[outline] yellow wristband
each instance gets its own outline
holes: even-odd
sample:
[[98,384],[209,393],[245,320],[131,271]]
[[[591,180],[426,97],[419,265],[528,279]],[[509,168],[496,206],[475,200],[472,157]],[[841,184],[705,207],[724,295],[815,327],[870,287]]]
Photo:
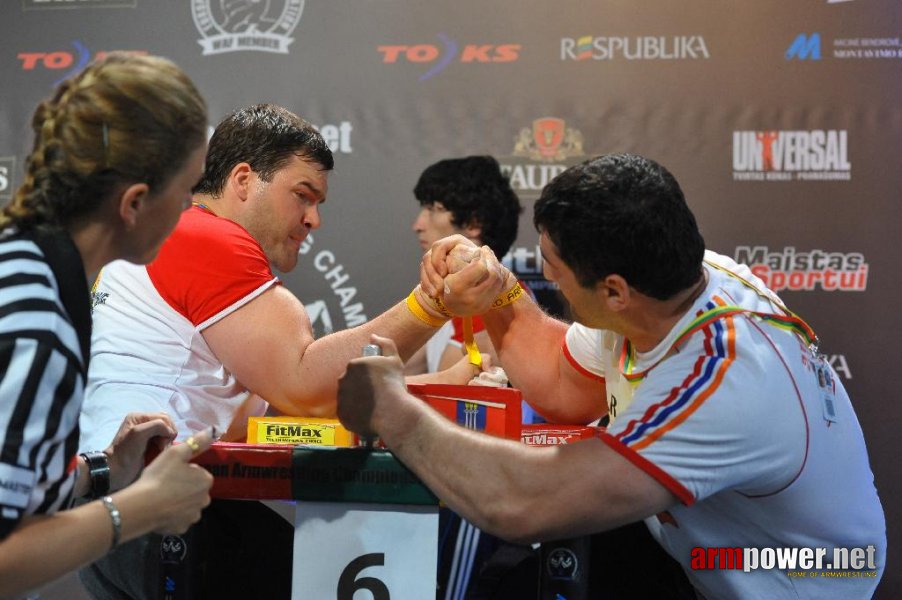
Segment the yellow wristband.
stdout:
[[492,309],[497,309],[512,303],[519,299],[524,295],[524,291],[519,282],[516,282],[512,288],[506,292],[499,295],[493,302],[491,306]]
[[435,317],[429,314],[421,305],[416,295],[414,289],[406,299],[406,305],[413,314],[416,317],[423,322],[432,327],[441,327],[446,321],[446,319]]
[[455,316],[449,311],[440,298],[436,297],[429,297],[433,304],[433,308],[442,314],[449,319]]

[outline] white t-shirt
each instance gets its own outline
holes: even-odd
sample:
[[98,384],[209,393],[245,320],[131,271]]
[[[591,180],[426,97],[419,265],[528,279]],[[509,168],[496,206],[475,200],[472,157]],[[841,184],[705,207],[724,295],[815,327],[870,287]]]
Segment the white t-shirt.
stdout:
[[263,250],[247,231],[235,223],[195,206],[183,214],[174,233],[164,244],[158,257],[147,267],[117,261],[104,268],[94,292],[93,330],[88,384],[81,419],[81,449],[88,450],[107,447],[128,412],[166,412],[174,419],[180,440],[211,425],[225,432],[236,416],[264,415],[268,404],[248,392],[222,364],[204,340],[201,332],[279,283],[271,271]]
[[[708,284],[693,306],[657,347],[646,353],[632,353],[622,336],[574,324],[567,333],[564,353],[582,371],[605,379],[613,420],[603,441],[666,487],[683,503],[645,521],[652,533],[682,567],[698,590],[708,598],[867,598],[873,593],[885,565],[886,536],[884,515],[874,484],[861,429],[847,394],[835,373],[797,334],[744,312],[711,321],[679,340],[700,313],[725,305],[782,316],[788,315],[780,300],[743,266],[710,251],[705,255]],[[789,576],[784,570],[692,570],[693,548],[827,548],[827,563],[832,559],[834,547],[861,548],[875,547],[876,577]]]

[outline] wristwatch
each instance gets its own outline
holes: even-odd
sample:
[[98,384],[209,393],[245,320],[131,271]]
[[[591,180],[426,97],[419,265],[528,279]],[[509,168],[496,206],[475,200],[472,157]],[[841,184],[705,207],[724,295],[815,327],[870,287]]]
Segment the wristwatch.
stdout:
[[103,451],[91,451],[79,455],[84,459],[88,469],[90,484],[89,497],[94,499],[103,497],[107,495],[110,489],[110,469],[108,456]]

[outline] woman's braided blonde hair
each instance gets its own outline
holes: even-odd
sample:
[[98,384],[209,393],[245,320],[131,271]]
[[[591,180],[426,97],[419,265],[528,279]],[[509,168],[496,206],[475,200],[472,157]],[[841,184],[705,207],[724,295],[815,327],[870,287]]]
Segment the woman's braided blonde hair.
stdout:
[[113,52],[87,66],[82,72],[60,84],[53,95],[39,104],[32,119],[32,127],[35,137],[33,150],[27,159],[25,177],[14,198],[0,213],[0,230],[12,225],[22,230],[65,227],[74,222],[91,216],[110,195],[133,183],[148,183],[152,194],[161,189],[184,164],[190,153],[205,140],[207,121],[206,105],[195,86],[184,72],[166,58]]

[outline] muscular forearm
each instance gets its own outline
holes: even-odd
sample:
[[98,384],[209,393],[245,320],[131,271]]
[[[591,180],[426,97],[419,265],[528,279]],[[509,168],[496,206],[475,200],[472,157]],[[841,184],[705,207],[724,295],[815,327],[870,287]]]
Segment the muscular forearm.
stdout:
[[[527,530],[524,518],[530,509],[524,501],[534,496],[534,490],[525,489],[516,472],[503,468],[504,461],[518,462],[519,458],[513,456],[528,448],[512,443],[508,443],[455,426],[417,399],[409,397],[392,412],[394,417],[380,429],[381,438],[397,456],[432,490],[451,508],[484,530],[508,539],[534,538],[538,532]],[[534,518],[530,524],[535,525],[539,520]]]
[[362,347],[370,343],[370,337],[373,333],[394,339],[403,360],[406,360],[437,331],[414,316],[404,302],[400,302],[381,315],[362,325],[325,336],[308,345],[300,359],[288,407],[281,407],[271,399],[267,399],[288,414],[302,414],[310,416],[334,416],[338,381],[349,360],[361,356]]
[[501,363],[513,386],[521,390],[526,401],[549,421],[569,423],[587,423],[604,414],[603,389],[599,391],[599,384],[584,379],[570,368],[562,354],[562,344],[567,328],[566,324],[547,315],[528,297],[506,307],[490,311],[482,317]]
[[544,395],[555,388],[555,384],[559,377],[556,361],[551,359],[558,355],[567,328],[566,324],[548,316],[529,298],[525,298],[498,310],[492,310],[482,316],[493,345],[507,373],[520,389]]
[[488,532],[517,541],[551,539],[606,529],[652,515],[673,504],[675,499],[670,492],[624,457],[596,439],[558,446],[537,448],[475,432],[458,426],[406,391],[401,371],[402,367],[391,340],[376,337],[372,340],[383,345],[385,357],[356,358],[350,362],[340,384],[339,415],[345,427],[365,435],[379,435],[389,448],[449,506]]
[[[671,504],[674,499],[668,492],[597,440],[562,446],[536,448],[474,432],[455,425],[411,396],[394,390],[395,397],[382,413],[391,416],[377,427],[387,446],[450,507],[485,531],[513,541],[527,542],[554,539],[610,528],[643,518]],[[639,489],[622,483],[638,478],[648,487]]]

